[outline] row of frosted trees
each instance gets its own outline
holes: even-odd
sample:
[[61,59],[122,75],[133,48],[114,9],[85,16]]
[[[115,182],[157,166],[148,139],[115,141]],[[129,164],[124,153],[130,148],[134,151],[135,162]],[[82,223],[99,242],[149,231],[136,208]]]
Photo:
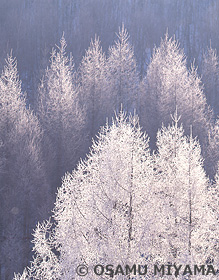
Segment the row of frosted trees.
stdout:
[[[2,279],[12,279],[12,271],[21,271],[23,267],[27,265],[31,252],[30,240],[32,231],[37,221],[48,217],[48,213],[54,201],[56,189],[60,185],[62,176],[75,167],[80,157],[84,157],[91,143],[91,138],[97,134],[100,126],[105,124],[107,118],[110,126],[115,111],[119,111],[122,103],[124,111],[132,113],[136,110],[140,119],[140,124],[151,138],[150,145],[152,149],[159,149],[156,145],[157,130],[161,128],[162,122],[166,127],[171,121],[171,115],[177,110],[180,120],[178,126],[182,121],[186,135],[193,137],[198,136],[201,145],[205,168],[212,179],[215,175],[219,158],[218,151],[219,140],[218,133],[218,121],[208,105],[205,97],[200,79],[194,66],[188,70],[183,52],[176,41],[166,35],[159,47],[155,49],[147,70],[147,74],[143,81],[139,79],[133,48],[129,42],[129,36],[123,25],[118,34],[118,38],[114,45],[109,49],[107,56],[103,53],[98,37],[92,41],[81,62],[80,66],[75,71],[72,56],[66,55],[66,43],[63,36],[60,42],[60,46],[52,51],[50,65],[45,71],[38,88],[37,97],[32,105],[33,111],[27,105],[25,94],[22,92],[21,83],[18,76],[16,60],[9,56],[0,79],[0,158],[1,194],[0,231],[1,253],[1,270],[0,274]],[[208,99],[217,102],[217,90],[213,92],[210,87],[217,89],[218,68],[215,52],[210,48],[205,57],[203,68],[203,75],[206,79],[205,91]],[[128,159],[125,154],[121,167],[117,166],[122,175]],[[206,77],[214,74],[216,78],[210,83]],[[125,202],[119,206],[124,210],[124,205],[128,207]],[[107,174],[103,173],[101,179],[107,178]],[[159,181],[158,187],[165,186],[165,181],[161,186]],[[91,220],[95,221],[96,213]]]
[[[215,266],[215,270],[208,274],[208,279],[214,279],[219,262],[218,256],[218,233],[219,227],[218,220],[218,175],[215,184],[210,186],[204,170],[200,144],[191,136],[185,136],[182,125],[178,125],[179,119],[176,111],[173,117],[172,125],[159,129],[157,135],[157,151],[151,155],[149,147],[149,137],[140,129],[137,116],[127,118],[122,111],[111,125],[103,127],[92,147],[86,160],[80,162],[74,171],[65,175],[61,186],[58,190],[52,219],[37,225],[34,235],[34,250],[35,254],[30,267],[25,269],[22,275],[16,274],[13,280],[44,279],[82,279],[76,273],[76,269],[79,264],[85,264],[89,269],[89,275],[84,279],[97,279],[101,277],[94,274],[93,267],[97,264],[107,265],[111,263],[115,267],[119,264],[123,267],[134,264],[147,265],[159,264],[180,265],[184,266],[188,264],[192,265],[211,265]],[[116,279],[137,279],[130,275],[124,276],[110,274]],[[154,279],[150,271],[143,279]],[[109,271],[107,273],[103,279],[110,279]],[[187,279],[181,273],[178,279]],[[199,274],[196,279],[204,278]]]
[[96,32],[100,37],[105,51],[115,38],[114,33],[123,21],[128,28],[131,35],[131,39],[135,47],[135,53],[141,78],[145,73],[145,66],[149,61],[155,44],[159,45],[160,39],[168,28],[170,34],[175,34],[183,46],[190,63],[196,58],[199,66],[201,63],[202,50],[208,45],[210,38],[212,41],[212,45],[219,50],[219,42],[217,34],[218,28],[218,22],[219,4],[217,0],[196,0],[190,1],[172,0],[160,0],[156,2],[153,0],[132,0],[128,1],[124,0],[86,0],[86,3],[76,0],[55,0],[52,2],[49,0],[20,0],[18,5],[18,0],[1,0],[1,9],[0,13],[1,21],[0,31],[1,35],[0,48],[0,65],[3,65],[6,53],[10,51],[11,48],[15,50],[19,63],[20,75],[26,89],[35,87],[35,82],[40,76],[39,72],[43,68],[53,45],[58,42],[64,29],[69,48],[73,53],[77,65],[80,61],[86,48],[88,47],[90,39]]

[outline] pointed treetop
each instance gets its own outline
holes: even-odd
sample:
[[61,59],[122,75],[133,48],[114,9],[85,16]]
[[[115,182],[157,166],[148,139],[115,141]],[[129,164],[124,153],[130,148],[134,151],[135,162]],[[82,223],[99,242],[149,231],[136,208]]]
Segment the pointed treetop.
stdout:
[[4,65],[4,70],[2,74],[4,80],[6,80],[6,81],[10,79],[10,78],[18,80],[19,79],[17,67],[17,62],[16,58],[12,56],[12,49],[10,53],[10,54],[7,55],[7,59],[5,59],[6,63],[5,67]]
[[190,141],[193,137],[193,127],[191,123],[190,128]]
[[218,61],[217,50],[213,48],[212,49],[211,41],[210,39],[210,45],[211,46],[207,47],[207,51],[205,52],[204,52],[203,56],[205,64],[207,62],[214,65],[215,64],[217,68],[218,64]]
[[113,118],[113,122],[112,122],[113,124],[117,123],[120,124],[124,123],[127,119],[127,113],[123,110],[123,106],[121,103],[121,108],[118,114],[115,112],[115,118]]
[[98,53],[102,53],[102,48],[99,36],[96,33],[94,38],[95,39],[91,38],[90,46],[88,47],[88,51],[87,49],[84,57],[86,57],[86,55],[89,55],[93,53],[98,54]]
[[1,77],[0,79],[2,88],[4,88],[6,91],[4,96],[7,96],[7,99],[10,95],[12,97],[13,95],[14,100],[18,98],[20,100],[21,96],[24,100],[25,98],[25,94],[22,94],[21,83],[20,79],[19,78],[17,67],[17,62],[16,58],[12,57],[12,51],[11,53],[7,55],[6,64],[2,72]]
[[123,45],[126,44],[129,39],[130,36],[129,35],[126,28],[125,29],[124,24],[123,22],[122,27],[119,27],[119,31],[118,35],[116,32],[116,34],[118,38],[119,43]]
[[65,52],[67,45],[64,35],[64,31],[63,34],[60,40],[60,46],[56,45],[55,45],[58,51],[58,53],[53,47],[51,54],[51,62],[52,62],[57,59],[59,60],[57,61],[62,61],[63,59],[66,55],[66,50]]
[[169,37],[168,27],[167,26],[166,32],[164,36],[165,39],[163,40],[168,41]]
[[67,46],[67,45],[64,35],[64,31],[63,34],[60,40],[60,48],[58,45],[58,48],[63,55],[65,54],[65,50]]
[[96,33],[93,40],[93,38],[91,38],[91,44],[89,45],[95,45],[93,46],[100,45],[100,39],[98,35]]
[[172,119],[174,123],[176,128],[178,127],[178,122],[180,121],[181,117],[182,116],[178,116],[178,114],[177,105],[176,108],[174,115],[171,114],[171,119]]

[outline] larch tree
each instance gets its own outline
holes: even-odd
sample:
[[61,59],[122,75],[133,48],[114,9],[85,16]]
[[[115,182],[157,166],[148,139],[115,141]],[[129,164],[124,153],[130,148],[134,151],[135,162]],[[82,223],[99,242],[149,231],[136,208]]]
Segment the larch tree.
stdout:
[[44,131],[44,152],[48,178],[55,188],[59,183],[61,178],[66,171],[70,170],[76,163],[79,156],[78,152],[80,147],[82,147],[83,139],[82,132],[84,123],[84,119],[78,97],[78,89],[74,82],[73,62],[72,57],[68,58],[65,51],[66,47],[66,42],[63,35],[60,41],[60,47],[52,50],[50,65],[47,69],[44,77],[39,88],[39,98],[38,113],[40,121]]
[[158,240],[160,251],[159,251],[163,261],[168,262],[185,264],[190,263],[205,264],[210,256],[216,253],[212,251],[210,237],[215,240],[215,233],[212,226],[215,222],[215,215],[209,208],[208,180],[203,167],[203,159],[201,155],[201,148],[197,140],[190,135],[185,137],[183,127],[178,125],[179,119],[176,113],[173,118],[174,122],[171,126],[163,127],[158,131],[157,138],[157,152],[155,158],[156,177],[157,179],[157,195],[160,199],[158,205],[163,213],[163,220],[161,220],[162,225],[160,227],[163,231],[160,232]]
[[177,107],[186,133],[189,134],[189,128],[192,123],[193,129],[194,134],[199,136],[199,139],[202,144],[206,144],[206,139],[208,134],[208,130],[210,120],[210,116],[205,97],[203,93],[200,77],[199,79],[196,69],[192,66],[190,72],[187,68],[186,63],[186,59],[184,55],[183,50],[179,48],[179,44],[175,39],[171,38],[166,34],[165,38],[161,40],[160,46],[154,49],[152,58],[147,70],[147,74],[141,86],[141,122],[150,134],[149,133],[155,143],[156,132],[159,127],[160,129],[162,122],[166,125],[171,122],[170,115],[174,113]]
[[215,115],[218,115],[219,111],[218,107],[219,105],[219,74],[218,61],[218,57],[216,53],[216,50],[211,47],[211,44],[210,46],[204,54],[203,56],[202,63],[202,78],[204,85],[204,90],[207,100],[208,104],[214,109]]
[[208,221],[207,219],[208,227],[207,225],[208,232],[206,232],[204,237],[205,239],[206,246],[205,247],[205,251],[209,253],[204,255],[208,256],[207,257],[207,261],[206,263],[214,265],[216,269],[216,275],[218,275],[219,271],[218,272],[219,260],[219,238],[218,234],[219,230],[219,176],[218,167],[213,181],[212,179],[210,183],[209,182],[208,190],[206,198],[208,204],[207,213]]
[[43,166],[41,148],[42,132],[40,128],[38,120],[31,110],[26,107],[25,95],[22,93],[21,86],[17,70],[17,62],[12,56],[8,56],[5,66],[0,78],[0,113],[1,117],[0,122],[1,155],[3,155],[3,164],[1,172],[1,228],[0,232],[1,236],[1,260],[2,274],[5,279],[9,278],[12,272],[11,268],[12,264],[19,270],[28,262],[28,257],[31,251],[30,236],[31,229],[35,227],[35,222],[41,218],[45,219],[47,217],[48,193],[48,185],[46,182]]
[[211,235],[209,235],[209,247],[211,248],[212,254],[209,258],[210,263],[211,261],[217,268],[219,265],[219,238],[218,234],[219,230],[219,163],[218,166],[216,174],[214,180],[209,187],[208,198],[209,203],[209,207],[211,211],[215,218],[215,221],[212,223],[211,228]]
[[215,121],[211,124],[208,135],[208,144],[207,149],[205,153],[205,159],[206,165],[205,163],[206,170],[211,179],[214,180],[215,174],[216,174],[218,169],[219,153],[219,118],[217,117]]
[[[59,237],[59,241],[62,245],[61,253],[62,257],[61,261],[65,264],[68,259],[69,268],[66,270],[74,273],[73,269],[80,258],[89,265],[100,262],[119,263],[127,264],[134,262],[144,262],[143,254],[150,254],[145,247],[144,242],[148,243],[148,237],[146,233],[150,226],[153,220],[152,201],[152,191],[151,187],[153,178],[153,171],[147,136],[140,131],[136,117],[127,120],[122,112],[119,116],[113,123],[112,126],[103,128],[96,143],[94,143],[90,154],[86,162],[82,162],[79,166],[75,174],[66,177],[62,187],[58,193],[55,210],[55,219],[57,222],[57,232]],[[76,257],[71,254],[71,250],[78,252]],[[67,241],[69,235],[77,237]],[[70,213],[74,213],[72,218],[68,217]],[[66,200],[62,196],[71,198]],[[147,212],[147,216],[143,215]]]
[[97,132],[100,126],[104,124],[107,115],[106,114],[107,95],[106,94],[106,58],[103,52],[101,47],[99,38],[95,36],[95,39],[91,41],[90,45],[83,58],[79,68],[80,97],[80,101],[86,113],[86,117],[87,129],[89,132],[89,136],[93,137]]
[[[37,227],[34,238],[36,257],[28,271],[30,279],[77,279],[76,268],[79,263],[84,263],[91,269],[94,264],[104,264],[108,263],[126,265],[136,263],[144,265],[146,259],[150,254],[154,225],[153,182],[153,166],[148,143],[148,139],[138,126],[138,121],[136,117],[127,118],[121,112],[111,126],[106,125],[101,131],[96,142],[94,142],[90,153],[85,161],[81,161],[76,169],[70,174],[66,174],[62,184],[58,191],[54,211],[54,227],[49,221]],[[93,279],[100,278],[93,273],[89,276]],[[18,274],[15,279],[22,279]],[[37,278],[33,277],[37,270]],[[127,275],[125,279],[129,279],[130,275]]]
[[136,61],[134,54],[133,46],[129,43],[129,35],[123,24],[117,35],[118,39],[113,46],[109,48],[109,56],[107,60],[107,65],[108,93],[110,98],[110,102],[109,106],[118,112],[121,107],[121,103],[125,111],[132,112],[138,108],[138,92],[139,78],[137,70]]

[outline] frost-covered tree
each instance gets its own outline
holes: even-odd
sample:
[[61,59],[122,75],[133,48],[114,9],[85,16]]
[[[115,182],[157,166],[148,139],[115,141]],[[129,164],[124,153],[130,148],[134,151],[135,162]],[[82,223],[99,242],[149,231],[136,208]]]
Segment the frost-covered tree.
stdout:
[[[127,119],[122,111],[111,126],[106,125],[101,130],[86,160],[80,162],[76,169],[70,174],[66,174],[58,191],[55,205],[53,219],[38,225],[34,234],[34,247],[35,255],[30,267],[24,270],[24,275],[15,275],[15,279],[50,279],[77,279],[76,269],[79,264],[85,264],[89,269],[88,279],[100,278],[92,272],[94,264],[119,264],[123,266],[127,264],[176,263],[184,264],[193,263],[201,265],[208,262],[213,258],[215,264],[217,259],[217,222],[214,208],[209,202],[214,198],[208,190],[208,180],[204,172],[200,146],[197,140],[184,135],[183,127],[178,125],[179,120],[176,113],[174,117],[175,124],[159,130],[157,138],[157,153],[151,156],[147,137],[138,126],[138,120],[135,116]],[[122,279],[131,279],[129,275]]]
[[[152,219],[151,205],[152,189],[148,186],[152,186],[153,172],[151,158],[148,146],[148,140],[138,126],[136,116],[128,122],[122,112],[119,117],[113,122],[112,126],[103,128],[98,137],[98,141],[94,143],[90,154],[86,162],[82,162],[78,167],[77,171],[71,175],[66,176],[62,187],[58,192],[55,210],[55,218],[57,222],[57,229],[58,241],[62,244],[61,253],[61,260],[64,264],[68,262],[68,269],[69,273],[74,273],[73,268],[80,259],[80,258],[89,264],[106,261],[115,263],[118,262],[127,263],[144,260],[140,257],[144,254],[148,253],[143,246],[144,242],[148,242],[146,231],[149,230]],[[75,237],[67,241],[68,235]],[[71,255],[71,250],[78,253],[75,255]],[[69,214],[73,215],[70,219]],[[143,215],[148,212],[147,216]]]
[[22,274],[18,273],[19,274],[14,274],[14,280],[44,280],[49,279],[53,280],[57,279],[61,279],[60,269],[58,257],[56,254],[57,253],[55,249],[56,247],[54,237],[52,229],[51,231],[53,225],[50,220],[40,223],[42,224],[38,223],[33,235],[34,237],[33,241],[34,245],[33,249],[34,251],[34,256],[30,266],[24,269]]
[[147,70],[147,75],[141,86],[141,121],[154,141],[157,129],[161,127],[161,123],[167,124],[171,122],[170,115],[174,113],[177,107],[186,133],[189,134],[189,128],[192,124],[194,135],[198,135],[201,144],[206,143],[210,118],[205,96],[204,97],[200,78],[198,77],[196,69],[192,66],[190,71],[187,70],[186,61],[183,51],[179,48],[179,44],[175,39],[171,38],[166,34],[165,38],[161,40],[160,46],[154,49],[153,55]]
[[219,196],[219,165],[218,163],[218,168],[215,178],[215,184],[213,184],[212,193],[213,193],[212,197],[214,200],[214,202],[210,205],[212,205],[213,211],[215,211],[217,218],[218,221],[219,217],[219,198],[218,200]]
[[83,116],[81,108],[78,101],[78,89],[74,84],[74,77],[72,57],[68,58],[65,51],[66,47],[66,42],[63,35],[60,41],[60,47],[52,50],[50,65],[46,72],[41,84],[39,91],[39,108],[38,112],[40,121],[44,131],[44,152],[48,175],[50,180],[53,184],[55,188],[60,181],[61,176],[75,165],[79,156],[78,152],[83,142],[82,134],[83,122]]
[[214,263],[217,268],[219,265],[219,238],[218,234],[219,230],[219,165],[216,173],[214,182],[210,185],[208,194],[209,208],[210,208],[213,215],[214,215],[215,219],[211,226],[211,236],[210,234],[208,240],[212,253],[210,257],[209,255],[209,260]]
[[203,159],[201,155],[201,149],[197,140],[193,139],[191,135],[189,137],[185,136],[182,126],[178,126],[179,119],[176,113],[173,119],[175,123],[167,127],[163,127],[158,131],[157,138],[157,151],[155,159],[156,165],[157,191],[157,195],[160,199],[157,206],[163,212],[160,229],[161,229],[158,241],[157,251],[160,252],[163,261],[175,263],[198,263],[203,264],[213,255],[211,238],[215,241],[215,233],[212,224],[216,224],[214,212],[210,211],[208,192],[208,181],[203,166]]
[[208,146],[205,155],[205,159],[206,163],[205,165],[207,172],[211,179],[214,179],[216,173],[218,168],[219,154],[219,119],[217,118],[211,125],[209,130],[208,139]]
[[95,39],[91,41],[90,45],[83,58],[81,64],[79,68],[79,81],[81,86],[80,89],[80,101],[86,112],[86,119],[87,129],[89,132],[90,136],[94,136],[97,132],[100,126],[105,122],[106,116],[107,103],[106,84],[106,59],[104,54],[100,45],[100,40],[95,35]]
[[127,31],[123,24],[122,27],[119,31],[117,40],[113,46],[109,48],[109,56],[107,62],[107,74],[109,86],[108,93],[110,97],[110,106],[115,110],[119,111],[122,103],[125,110],[130,112],[137,108],[138,104],[138,90],[139,80],[138,73],[136,67],[136,60],[134,54],[133,46],[129,43],[129,36]]
[[213,108],[214,108],[215,114],[218,115],[219,111],[219,82],[219,77],[218,58],[216,52],[217,51],[210,46],[207,50],[206,53],[204,53],[202,61],[202,78],[204,85],[204,92],[205,92],[208,104]]
[[[47,235],[48,229],[52,227],[50,221],[38,227],[35,233],[35,251],[37,255],[30,270],[30,274],[35,280],[33,271],[37,271],[38,275],[36,279],[72,279],[76,277],[75,269],[79,263],[85,263],[90,268],[97,263],[105,264],[110,263],[130,264],[137,263],[145,264],[145,259],[150,253],[151,239],[152,233],[155,228],[154,222],[153,185],[153,166],[148,144],[148,139],[138,126],[138,121],[136,117],[127,119],[122,112],[113,122],[112,126],[106,125],[101,131],[96,142],[94,142],[91,151],[86,160],[81,162],[73,173],[66,175],[61,186],[58,191],[54,211],[55,228]],[[97,276],[92,275],[92,280]]]
[[31,110],[26,107],[25,96],[22,92],[17,70],[17,62],[12,56],[8,56],[5,66],[0,78],[0,133],[1,145],[0,149],[3,160],[3,165],[0,173],[1,181],[0,193],[1,203],[0,239],[1,245],[0,247],[2,274],[5,280],[10,278],[12,271],[12,266],[15,266],[18,270],[26,264],[27,264],[31,246],[30,241],[30,231],[35,225],[36,220],[46,217],[46,210],[48,202],[48,186],[46,183],[42,160],[41,149],[42,132],[39,126],[39,122]]

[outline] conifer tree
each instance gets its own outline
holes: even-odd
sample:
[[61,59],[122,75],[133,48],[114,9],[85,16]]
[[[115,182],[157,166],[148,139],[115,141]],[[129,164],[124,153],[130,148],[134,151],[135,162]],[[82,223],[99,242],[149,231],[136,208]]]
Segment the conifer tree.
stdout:
[[219,153],[219,119],[217,118],[211,125],[209,130],[208,137],[208,144],[207,149],[205,153],[205,166],[207,173],[212,180],[214,180],[215,175],[218,169]]
[[136,61],[134,54],[133,46],[129,43],[129,35],[123,24],[117,36],[118,38],[114,45],[109,48],[109,56],[107,62],[107,68],[109,87],[110,102],[112,108],[118,112],[122,103],[125,111],[131,112],[138,107],[138,89],[139,79],[137,70]]
[[89,132],[90,136],[94,136],[97,132],[100,126],[105,123],[107,106],[106,108],[107,101],[106,86],[106,58],[103,52],[101,47],[99,38],[95,36],[95,39],[91,41],[90,45],[83,58],[81,64],[79,68],[79,81],[81,86],[80,89],[80,101],[83,106],[86,113],[86,117],[87,129]]
[[12,266],[20,270],[20,268],[27,264],[31,248],[30,239],[30,233],[35,224],[36,219],[47,218],[46,214],[48,201],[48,189],[43,168],[41,149],[42,132],[40,128],[38,120],[31,110],[27,108],[26,104],[25,95],[22,93],[21,86],[17,70],[17,62],[12,56],[8,56],[5,66],[0,78],[0,113],[1,117],[0,122],[1,155],[3,158],[3,163],[1,173],[1,228],[0,232],[1,238],[1,266],[5,271],[5,279],[11,276]]
[[[119,117],[114,121],[111,127],[106,126],[99,135],[97,142],[93,144],[93,147],[87,161],[80,164],[75,172],[71,175],[66,176],[62,187],[59,191],[57,197],[55,211],[55,219],[57,222],[57,234],[59,243],[62,244],[61,255],[61,261],[64,265],[68,264],[68,272],[74,273],[73,269],[80,258],[90,265],[93,263],[106,261],[115,262],[129,263],[134,260],[143,261],[141,255],[144,253],[142,245],[147,238],[145,234],[145,230],[149,223],[143,213],[148,212],[149,217],[151,204],[148,199],[151,194],[149,188],[145,188],[151,183],[153,170],[146,136],[139,129],[135,116],[129,123],[122,112]],[[75,237],[67,241],[67,235],[71,235]],[[75,255],[70,254],[72,249],[75,253]],[[70,219],[69,215],[70,213],[74,213]]]
[[210,227],[211,230],[209,231],[210,233],[208,237],[208,246],[210,251],[211,249],[211,254],[209,257],[209,261],[215,265],[217,268],[219,264],[219,254],[218,256],[219,248],[219,239],[218,235],[219,229],[219,164],[218,167],[214,180],[215,179],[212,183],[209,188],[208,197],[208,201],[209,207],[213,216],[214,216],[214,223],[213,221]]
[[[77,277],[75,269],[79,263],[85,263],[90,269],[94,263],[120,263],[124,265],[135,262],[144,264],[145,260],[144,256],[149,255],[149,249],[145,244],[150,245],[148,232],[153,223],[152,197],[153,169],[147,138],[138,125],[137,117],[127,119],[122,112],[113,122],[112,126],[106,125],[101,131],[96,142],[94,142],[87,160],[81,162],[71,174],[66,174],[61,187],[58,191],[54,211],[54,230],[46,234],[52,223],[47,222],[37,227],[34,240],[37,257],[29,271],[31,276],[37,271],[38,279],[51,279],[71,279]],[[92,279],[96,279],[96,275],[92,274]]]
[[211,226],[215,221],[214,215],[210,212],[208,197],[208,181],[203,166],[203,159],[201,155],[201,149],[197,140],[190,136],[185,136],[182,126],[178,126],[179,119],[176,113],[173,119],[175,123],[167,128],[163,127],[158,131],[157,140],[156,168],[157,172],[157,194],[160,198],[161,208],[163,212],[163,226],[159,228],[166,229],[160,234],[159,243],[161,247],[161,252],[165,252],[164,260],[174,263],[180,260],[184,263],[190,262],[204,264],[212,253],[209,248],[210,243],[208,239],[208,235],[211,231]]
[[46,71],[45,76],[42,81],[40,88],[39,101],[39,108],[38,112],[40,121],[44,131],[44,150],[46,165],[48,169],[47,171],[50,182],[56,187],[59,183],[61,178],[66,171],[70,170],[76,163],[79,156],[78,151],[83,142],[82,140],[83,116],[81,107],[78,101],[78,89],[74,83],[74,77],[72,57],[68,58],[65,51],[67,45],[63,35],[60,41],[60,47],[52,50],[50,66]]
[[207,100],[208,104],[214,109],[215,113],[217,116],[219,112],[218,108],[219,102],[219,96],[218,98],[219,90],[219,79],[218,58],[216,52],[216,50],[211,47],[211,44],[210,46],[204,54],[203,56],[202,63],[202,78],[204,85],[204,90]]
[[208,131],[211,120],[211,115],[207,106],[206,99],[203,93],[201,81],[193,64],[189,72],[187,69],[185,56],[178,43],[174,38],[168,38],[168,34],[166,34],[165,38],[161,40],[161,43],[159,47],[154,49],[153,55],[147,71],[147,75],[141,87],[141,117],[142,123],[147,130],[154,141],[157,129],[160,128],[162,123],[166,125],[171,122],[170,115],[174,113],[177,105],[178,112],[181,116],[181,121],[184,126],[185,131],[189,136],[190,125],[193,125],[193,134],[199,136],[199,140],[203,147],[207,144]]

